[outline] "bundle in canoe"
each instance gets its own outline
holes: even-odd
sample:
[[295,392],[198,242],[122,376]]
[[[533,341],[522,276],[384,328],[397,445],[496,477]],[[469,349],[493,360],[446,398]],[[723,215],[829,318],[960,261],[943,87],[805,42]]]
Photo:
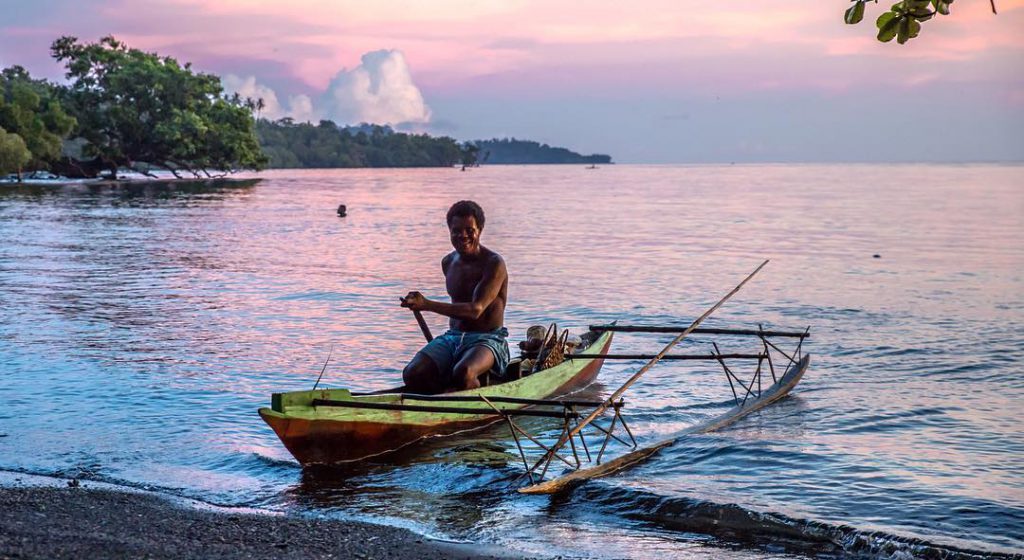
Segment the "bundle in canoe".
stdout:
[[[578,390],[595,381],[612,341],[612,333],[607,331],[584,337],[584,345],[575,351],[588,354],[586,358],[566,360],[559,364],[503,383],[436,396],[405,394],[402,387],[374,394],[357,394],[345,389],[326,389],[272,394],[272,407],[259,409],[259,414],[271,427],[291,454],[303,465],[340,463],[360,460],[394,451],[431,436],[442,436],[484,427],[514,415],[525,415],[566,418],[565,410],[541,410],[537,401],[549,400]],[[509,370],[518,371],[520,360],[512,360]],[[586,406],[585,402],[571,403]]]

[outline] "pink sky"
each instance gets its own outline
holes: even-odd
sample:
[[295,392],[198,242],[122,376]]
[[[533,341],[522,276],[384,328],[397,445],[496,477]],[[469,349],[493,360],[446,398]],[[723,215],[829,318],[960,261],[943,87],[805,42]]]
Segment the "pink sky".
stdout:
[[[808,95],[842,104],[879,93],[917,98],[916,104],[936,103],[931,113],[964,111],[964,105],[954,99],[928,100],[931,90],[956,88],[985,108],[978,117],[1020,124],[1024,110],[1024,0],[998,0],[999,16],[992,16],[987,1],[965,0],[952,4],[953,15],[927,22],[920,37],[903,46],[876,42],[873,23],[883,4],[870,4],[863,24],[844,26],[841,15],[848,3],[805,0],[737,5],[692,0],[615,2],[433,0],[429,2],[403,1],[264,0],[50,1],[31,4],[2,0],[11,6],[0,25],[0,65],[22,64],[38,75],[59,78],[60,70],[47,60],[47,44],[62,33],[90,40],[111,33],[131,45],[192,61],[198,69],[251,78],[283,99],[299,94],[318,99],[341,70],[357,68],[364,53],[386,49],[403,53],[412,87],[418,88],[437,126],[457,136],[513,134],[548,139],[582,149],[603,150],[572,131],[580,127],[567,118],[557,127],[518,126],[508,114],[557,114],[557,104],[596,104],[592,112],[606,114],[621,105],[624,114],[613,114],[607,125],[622,129],[634,107],[661,103],[706,112],[700,103],[740,104],[767,94],[774,106],[785,107],[787,98],[797,107]],[[998,154],[1024,160],[1024,140],[1008,131],[998,131],[999,144],[1013,149]],[[481,123],[479,116],[504,106],[507,118]],[[967,123],[970,115],[951,115]],[[828,113],[827,103],[816,109]]]

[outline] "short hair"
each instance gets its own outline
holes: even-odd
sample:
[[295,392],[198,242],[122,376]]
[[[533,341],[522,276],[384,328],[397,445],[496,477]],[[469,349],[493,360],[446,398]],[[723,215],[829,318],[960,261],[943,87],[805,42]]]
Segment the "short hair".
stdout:
[[447,225],[450,227],[455,217],[473,217],[481,231],[484,227],[485,219],[484,212],[480,205],[473,201],[467,200],[461,200],[452,205],[448,211],[446,217]]

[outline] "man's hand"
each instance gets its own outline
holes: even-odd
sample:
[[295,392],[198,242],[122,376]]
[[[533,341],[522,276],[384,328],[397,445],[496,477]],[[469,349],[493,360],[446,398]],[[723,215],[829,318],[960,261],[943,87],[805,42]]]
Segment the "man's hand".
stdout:
[[416,311],[421,311],[425,309],[426,299],[419,291],[411,291],[403,298],[401,298],[401,306]]

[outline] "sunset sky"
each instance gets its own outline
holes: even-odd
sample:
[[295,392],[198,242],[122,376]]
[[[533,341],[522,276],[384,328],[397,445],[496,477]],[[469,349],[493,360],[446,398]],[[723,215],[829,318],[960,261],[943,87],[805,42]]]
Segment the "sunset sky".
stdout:
[[195,0],[0,0],[0,65],[21,64],[40,77],[62,80],[62,69],[49,58],[48,45],[61,34],[93,41],[109,33],[136,47],[192,62],[195,68],[221,75],[226,88],[269,101],[265,116],[384,122],[406,129],[453,136],[461,140],[511,136],[537,140],[584,152],[608,153],[621,163],[806,161],[1024,161],[1024,0],[996,0],[1000,15],[993,15],[986,0],[960,0],[952,5],[952,15],[925,23],[920,37],[903,46],[875,41],[874,20],[886,4],[869,4],[864,23],[851,27],[842,22],[845,1],[799,0],[739,4],[702,1],[427,1],[233,0],[216,2]]

